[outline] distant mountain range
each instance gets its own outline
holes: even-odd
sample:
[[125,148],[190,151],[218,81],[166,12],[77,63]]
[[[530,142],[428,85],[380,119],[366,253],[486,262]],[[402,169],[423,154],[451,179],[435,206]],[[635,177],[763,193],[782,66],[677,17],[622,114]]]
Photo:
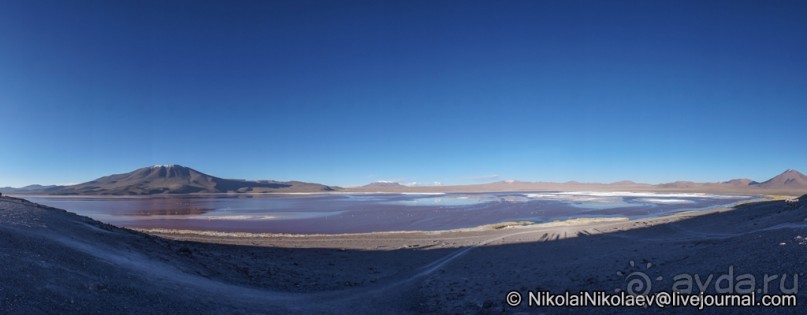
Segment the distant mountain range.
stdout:
[[377,181],[363,186],[360,187],[363,188],[395,188],[408,187],[397,182],[385,181]]
[[157,165],[138,169],[128,173],[105,176],[82,184],[63,186],[50,186],[34,185],[18,188],[5,187],[0,189],[1,193],[16,194],[82,195],[146,195],[169,194],[218,193],[284,193],[307,192],[493,192],[520,191],[545,191],[549,190],[570,191],[588,190],[593,191],[647,191],[672,192],[737,193],[780,194],[800,195],[807,192],[807,176],[795,170],[790,169],[764,182],[758,182],[748,179],[735,179],[724,182],[703,183],[684,181],[680,181],[655,185],[623,181],[612,183],[582,183],[573,181],[562,183],[540,182],[530,182],[510,180],[484,184],[444,186],[406,186],[396,182],[383,181],[375,182],[359,187],[347,188],[295,181],[284,182],[267,180],[222,179],[179,165]]
[[190,168],[179,165],[157,165],[138,169],[131,172],[106,176],[87,182],[75,185],[63,186],[43,186],[35,185],[18,188],[0,188],[0,192],[19,194],[77,195],[144,195],[167,194],[213,193],[252,193],[295,192],[325,192],[334,191],[340,188],[313,183],[294,181],[283,182],[268,180],[258,180],[224,179],[209,175]]
[[0,192],[5,193],[25,194],[28,193],[37,193],[45,191],[52,189],[55,189],[63,186],[53,185],[44,186],[42,185],[38,185],[34,184],[36,185],[31,185],[18,188],[8,187],[0,187]]
[[622,181],[611,183],[584,183],[572,181],[562,183],[542,182],[530,182],[510,180],[484,184],[445,186],[424,186],[410,187],[394,183],[374,183],[360,187],[348,188],[352,191],[367,192],[486,192],[519,191],[577,191],[581,190],[600,191],[637,191],[680,192],[729,193],[789,194],[796,195],[807,193],[807,176],[795,170],[790,169],[766,181],[760,183],[749,179],[735,179],[724,182],[711,182],[703,183],[687,181],[679,181],[654,185],[650,184],[637,183],[632,181]]

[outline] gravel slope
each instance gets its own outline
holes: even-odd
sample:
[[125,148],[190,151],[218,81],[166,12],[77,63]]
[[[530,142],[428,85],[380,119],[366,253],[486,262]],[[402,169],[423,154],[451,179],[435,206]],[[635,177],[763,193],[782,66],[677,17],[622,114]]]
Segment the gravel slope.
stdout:
[[[504,304],[504,294],[511,290],[547,289],[555,292],[625,288],[625,278],[617,274],[653,263],[646,273],[664,277],[653,282],[654,289],[670,290],[673,275],[680,273],[725,273],[733,265],[736,273],[803,274],[807,259],[807,243],[798,237],[807,235],[807,207],[787,208],[781,200],[745,205],[731,211],[719,210],[640,220],[582,220],[540,225],[467,229],[454,231],[298,236],[152,231],[156,236],[114,227],[58,209],[41,206],[19,199],[0,196],[0,313],[258,313],[475,313],[528,312],[567,313],[573,310],[510,308]],[[773,309],[778,313],[804,313],[804,307]],[[805,290],[799,280],[799,303],[804,306]],[[759,313],[762,309],[733,311]],[[688,313],[693,309],[667,310]],[[717,314],[728,310],[706,310]],[[597,312],[592,309],[574,311]]]

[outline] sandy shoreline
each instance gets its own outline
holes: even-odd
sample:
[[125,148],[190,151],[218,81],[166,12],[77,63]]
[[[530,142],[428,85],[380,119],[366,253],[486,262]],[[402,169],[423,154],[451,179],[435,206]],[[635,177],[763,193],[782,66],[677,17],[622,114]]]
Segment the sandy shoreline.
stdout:
[[672,214],[690,209],[699,211],[728,206],[739,201],[757,199],[761,196],[698,194],[657,195],[662,199],[651,199],[657,194],[638,193],[560,192],[552,193],[458,195],[447,198],[392,196],[377,197],[297,196],[270,196],[253,198],[242,196],[217,197],[197,196],[132,198],[76,197],[30,197],[31,201],[65,209],[123,227],[144,231],[151,229],[160,233],[170,233],[170,229],[209,231],[208,235],[226,236],[225,232],[314,234],[368,233],[386,231],[441,231],[453,229],[478,228],[483,225],[522,220],[538,223],[580,217],[596,218],[611,217],[627,217],[631,219]]
[[[686,210],[662,216],[630,220],[625,217],[587,218],[578,218],[541,223],[523,222],[505,222],[469,228],[429,231],[391,231],[363,233],[315,234],[229,232],[196,230],[132,228],[132,230],[176,240],[223,244],[299,248],[313,247],[322,248],[335,248],[369,250],[385,250],[428,247],[448,248],[476,246],[491,238],[502,238],[495,244],[507,244],[517,242],[530,242],[575,237],[581,234],[590,235],[622,231],[674,222],[694,217],[733,210],[736,206],[763,200],[755,200],[748,202],[741,202],[730,206],[704,210]],[[520,235],[518,239],[509,235]],[[776,197],[768,197],[771,201]]]

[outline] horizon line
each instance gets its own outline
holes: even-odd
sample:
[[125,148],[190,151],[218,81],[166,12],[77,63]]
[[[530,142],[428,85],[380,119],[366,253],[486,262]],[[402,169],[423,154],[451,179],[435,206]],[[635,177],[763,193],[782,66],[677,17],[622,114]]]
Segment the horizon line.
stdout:
[[169,164],[156,164],[137,168],[128,172],[107,174],[97,178],[76,182],[70,182],[67,184],[48,184],[36,183],[19,186],[0,186],[0,188],[24,188],[30,186],[71,186],[86,183],[107,176],[130,173],[137,170],[146,168],[173,167],[177,166],[190,169],[206,175],[231,180],[256,181],[264,181],[268,180],[272,181],[285,182],[295,181],[320,184],[331,187],[354,188],[358,188],[375,183],[388,183],[397,184],[408,187],[442,187],[486,185],[505,182],[535,184],[570,184],[593,185],[611,185],[623,182],[630,182],[636,185],[659,185],[684,182],[695,183],[726,183],[735,180],[750,180],[754,183],[762,183],[783,174],[793,171],[803,175],[803,173],[793,168],[789,168],[763,181],[754,180],[747,177],[735,177],[727,180],[707,181],[699,181],[680,179],[671,181],[647,182],[635,181],[631,179],[624,179],[613,181],[586,181],[570,180],[560,181],[526,180],[512,178],[488,182],[474,183],[441,184],[437,185],[431,184],[418,184],[416,183],[409,185],[402,180],[374,180],[361,184],[333,185],[318,181],[297,180],[293,179],[284,180],[272,179],[253,179],[220,177],[216,175],[212,175],[194,168],[174,163]]

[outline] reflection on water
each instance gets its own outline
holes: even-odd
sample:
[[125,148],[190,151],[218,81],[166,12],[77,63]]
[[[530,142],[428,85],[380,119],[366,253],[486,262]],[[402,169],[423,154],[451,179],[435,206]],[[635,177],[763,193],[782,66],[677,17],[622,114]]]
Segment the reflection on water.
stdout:
[[634,218],[663,215],[680,211],[714,208],[756,198],[751,196],[733,196],[729,195],[579,192],[536,192],[531,193],[421,194],[335,194],[313,195],[251,195],[120,197],[27,197],[31,201],[68,210],[109,223],[126,227],[151,228],[192,229],[231,231],[291,233],[338,233],[407,230],[435,230],[471,227],[507,221],[525,220],[539,222],[582,217],[625,217]]

